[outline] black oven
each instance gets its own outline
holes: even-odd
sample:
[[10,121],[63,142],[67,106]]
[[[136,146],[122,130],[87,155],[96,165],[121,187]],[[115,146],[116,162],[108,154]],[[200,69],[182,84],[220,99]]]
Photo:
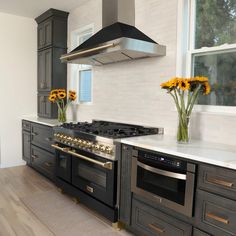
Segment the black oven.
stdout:
[[179,158],[160,153],[153,152],[142,150],[134,150],[132,161],[132,179],[131,188],[134,193],[142,196],[162,205],[186,215],[191,217],[193,210],[194,184],[195,182],[195,165],[179,159]]

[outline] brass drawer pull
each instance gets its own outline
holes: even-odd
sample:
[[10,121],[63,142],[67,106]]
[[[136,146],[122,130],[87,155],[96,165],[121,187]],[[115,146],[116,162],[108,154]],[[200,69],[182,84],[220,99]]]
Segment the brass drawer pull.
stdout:
[[35,155],[31,155],[32,159],[34,160],[38,158],[39,158],[39,157]]
[[38,135],[38,133],[34,132],[32,132],[31,135],[34,136]]
[[206,216],[209,218],[213,219],[217,221],[225,224],[229,224],[229,220],[227,219],[222,218],[211,213],[206,213]]
[[222,180],[211,178],[210,178],[206,180],[210,183],[216,184],[221,186],[226,187],[232,188],[234,184],[233,182],[229,182]]
[[43,163],[46,165],[44,166],[51,167],[52,165],[52,163],[47,162]]
[[158,233],[162,234],[163,232],[164,234],[165,230],[158,227],[152,224],[148,224],[149,227]]
[[87,185],[86,188],[88,192],[93,193],[94,191],[95,190],[91,187]]

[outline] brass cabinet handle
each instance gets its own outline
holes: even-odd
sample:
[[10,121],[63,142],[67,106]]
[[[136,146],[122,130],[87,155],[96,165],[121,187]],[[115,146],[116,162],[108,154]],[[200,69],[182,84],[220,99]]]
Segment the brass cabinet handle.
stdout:
[[34,136],[38,135],[38,133],[34,132],[32,132],[31,135]]
[[75,150],[70,151],[69,149],[68,153],[79,158],[87,161],[98,165],[102,167],[107,169],[112,170],[113,166],[112,168],[112,162],[102,162],[92,159],[82,155],[75,152]]
[[34,155],[32,154],[31,156],[33,159],[34,160],[38,158],[40,158],[36,155]]
[[52,163],[46,162],[43,164],[48,167],[51,167],[52,165]]
[[52,147],[63,152],[68,153],[68,151],[71,149],[69,148],[63,148],[56,144],[51,144],[51,148]]
[[87,191],[89,191],[91,193],[95,192],[93,191],[95,190],[91,187],[87,185],[86,187]]
[[160,228],[153,224],[148,224],[149,227],[158,233],[161,234],[165,232],[165,230]]
[[224,219],[224,218],[218,216],[211,213],[206,213],[206,216],[209,218],[213,219],[217,221],[225,224],[229,224],[229,220],[228,219]]
[[234,184],[233,182],[228,182],[223,180],[212,178],[210,178],[206,180],[210,183],[211,183],[219,185],[225,187],[232,188]]

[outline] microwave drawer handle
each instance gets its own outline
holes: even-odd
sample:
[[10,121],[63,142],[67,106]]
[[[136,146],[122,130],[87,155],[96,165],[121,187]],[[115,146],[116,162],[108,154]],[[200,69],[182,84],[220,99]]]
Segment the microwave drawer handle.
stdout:
[[71,152],[69,149],[68,153],[74,156],[87,161],[98,165],[102,167],[107,169],[112,170],[112,162],[102,162],[89,158],[80,154],[76,153],[76,151],[72,150]]
[[142,163],[138,161],[137,164],[139,166],[146,170],[147,170],[154,173],[169,177],[177,179],[186,180],[186,174],[182,174],[173,172],[160,169],[152,167],[148,165]]
[[56,144],[52,144],[51,147],[52,147],[63,152],[68,153],[68,151],[71,149],[67,148],[63,148]]

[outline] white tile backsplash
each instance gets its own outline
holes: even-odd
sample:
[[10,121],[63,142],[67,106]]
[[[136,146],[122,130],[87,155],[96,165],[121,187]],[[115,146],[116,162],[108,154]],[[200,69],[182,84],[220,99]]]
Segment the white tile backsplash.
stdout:
[[[169,135],[175,135],[177,128],[177,114],[174,103],[171,98],[165,91],[160,89],[160,83],[174,76],[176,72],[177,22],[177,0],[171,0],[167,1],[163,0],[136,0],[136,27],[153,39],[159,43],[167,46],[167,55],[164,57],[159,57],[128,62],[119,63],[93,68],[94,75],[93,82],[93,103],[90,105],[79,105],[73,107],[74,113],[73,118],[81,120],[101,119],[163,127],[165,128],[165,133]],[[208,141],[214,141],[222,143],[228,143],[234,145],[236,137],[236,116],[228,116],[213,114],[201,113],[197,113],[193,115],[191,123],[192,137]],[[102,28],[102,0],[90,0],[70,13],[69,18],[68,48],[70,49],[70,32],[87,25],[93,23],[95,32]],[[70,65],[68,68],[68,84],[70,84]],[[68,115],[72,117],[71,110]]]

